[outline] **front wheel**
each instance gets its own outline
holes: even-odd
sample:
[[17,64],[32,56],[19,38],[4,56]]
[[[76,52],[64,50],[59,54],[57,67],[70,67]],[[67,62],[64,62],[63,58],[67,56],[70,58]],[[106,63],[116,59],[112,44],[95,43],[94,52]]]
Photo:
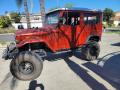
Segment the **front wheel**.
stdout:
[[89,61],[97,59],[99,55],[100,51],[100,47],[98,43],[99,42],[93,41],[89,41],[87,45],[86,43],[85,47],[84,45],[81,50],[83,58],[84,59]]
[[28,80],[32,80],[37,78],[41,73],[43,68],[43,64],[42,59],[38,54],[31,52],[22,52],[18,55],[17,55],[15,59],[11,61],[10,68],[10,70],[13,76],[20,80],[24,80],[24,81]]

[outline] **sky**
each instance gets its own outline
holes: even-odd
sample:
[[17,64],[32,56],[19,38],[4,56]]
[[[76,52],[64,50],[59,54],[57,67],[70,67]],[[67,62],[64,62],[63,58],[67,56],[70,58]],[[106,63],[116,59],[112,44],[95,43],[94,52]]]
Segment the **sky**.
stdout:
[[[115,11],[120,11],[120,0],[45,0],[45,4],[46,12],[50,9],[56,7],[64,7],[66,3],[70,3],[74,4],[74,7],[79,7],[93,9],[99,9],[104,10],[106,8],[110,8]],[[17,0],[0,0],[0,15],[4,15],[5,13],[5,11],[12,12],[18,12],[18,8],[15,1]],[[33,0],[33,8],[32,13],[39,13],[40,11],[39,0]],[[23,4],[21,8],[20,7],[20,12],[24,12],[24,9]],[[30,4],[29,1],[29,0],[28,1],[28,5]]]

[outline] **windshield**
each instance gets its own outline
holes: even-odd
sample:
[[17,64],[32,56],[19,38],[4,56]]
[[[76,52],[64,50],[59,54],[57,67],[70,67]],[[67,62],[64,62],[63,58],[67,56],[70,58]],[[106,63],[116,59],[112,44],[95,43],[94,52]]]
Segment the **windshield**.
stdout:
[[46,16],[46,24],[57,24],[59,20],[59,12],[53,12],[47,15]]

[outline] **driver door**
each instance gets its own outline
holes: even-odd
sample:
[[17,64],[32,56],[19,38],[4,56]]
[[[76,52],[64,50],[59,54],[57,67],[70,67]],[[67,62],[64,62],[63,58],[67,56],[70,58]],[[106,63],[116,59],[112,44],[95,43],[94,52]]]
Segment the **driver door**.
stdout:
[[63,22],[59,23],[60,24],[59,27],[59,32],[58,36],[59,38],[58,42],[58,46],[60,50],[71,49],[76,47],[76,30],[78,23],[79,25],[80,13],[78,12],[71,12],[68,11],[64,12],[64,13],[62,17],[63,18]]

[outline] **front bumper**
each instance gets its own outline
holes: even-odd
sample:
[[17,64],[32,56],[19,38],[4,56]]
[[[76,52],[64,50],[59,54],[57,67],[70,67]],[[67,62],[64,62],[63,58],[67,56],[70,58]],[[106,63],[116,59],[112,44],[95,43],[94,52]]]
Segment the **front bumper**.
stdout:
[[12,59],[17,55],[18,51],[17,47],[16,47],[15,43],[10,43],[10,45],[8,45],[6,49],[4,49],[2,56],[2,58],[6,60],[11,59]]

